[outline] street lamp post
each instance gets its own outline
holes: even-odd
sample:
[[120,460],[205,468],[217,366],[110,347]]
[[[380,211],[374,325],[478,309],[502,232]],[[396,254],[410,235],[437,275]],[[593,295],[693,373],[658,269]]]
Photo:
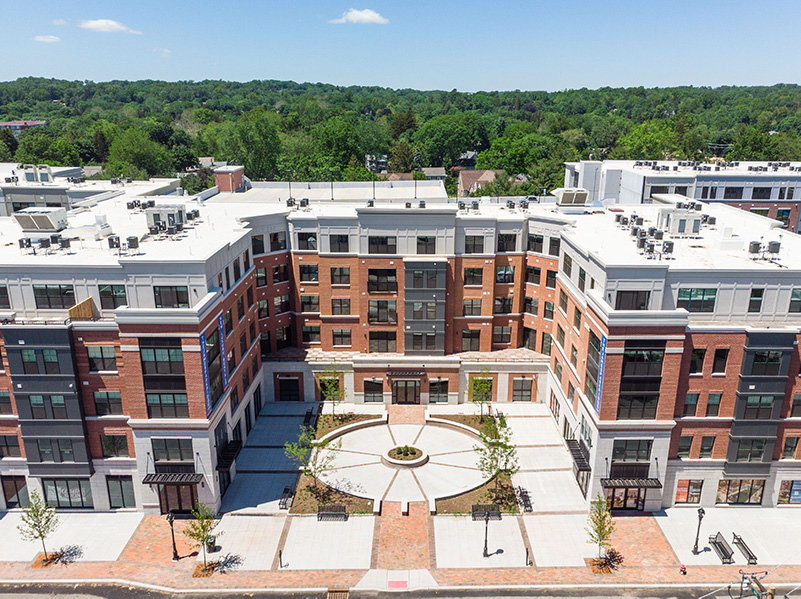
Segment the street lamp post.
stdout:
[[483,557],[487,558],[489,557],[488,548],[488,529],[489,515],[489,511],[485,510],[484,516],[485,524],[485,535],[483,553]]
[[705,515],[705,510],[702,508],[698,508],[698,524],[694,547],[693,548],[693,554],[695,555],[699,554],[698,547],[700,532],[700,528],[702,520]]
[[288,173],[288,180],[289,192],[289,196],[290,200],[292,198],[291,187],[291,170],[287,168],[286,173]]
[[331,193],[331,200],[333,201],[334,200],[334,196],[333,177],[333,168],[329,168],[330,173],[330,177]]
[[167,520],[170,526],[171,532],[172,544],[172,548],[173,554],[172,561],[176,563],[180,559],[178,554],[175,540],[174,527],[174,521],[175,517],[171,510],[167,515]]

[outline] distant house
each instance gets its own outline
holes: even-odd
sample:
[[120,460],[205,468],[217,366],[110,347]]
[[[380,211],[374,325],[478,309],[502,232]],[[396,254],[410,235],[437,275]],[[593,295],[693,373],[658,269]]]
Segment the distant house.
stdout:
[[388,169],[388,155],[369,155],[369,154],[365,156],[365,168],[375,173],[385,173]]
[[15,137],[19,136],[20,132],[38,126],[46,125],[48,121],[36,120],[17,120],[13,121],[0,122],[0,129],[10,129]]
[[413,173],[388,173],[384,172],[379,174],[380,178],[387,181],[413,181]]
[[479,152],[471,150],[461,154],[459,158],[454,162],[453,167],[459,167],[466,170],[471,170],[475,169],[478,153]]
[[458,197],[466,197],[478,190],[485,188],[487,184],[491,183],[495,180],[496,174],[504,172],[501,170],[460,170],[457,187],[457,193]]
[[446,177],[446,170],[442,167],[423,167],[422,170],[428,180],[444,180]]

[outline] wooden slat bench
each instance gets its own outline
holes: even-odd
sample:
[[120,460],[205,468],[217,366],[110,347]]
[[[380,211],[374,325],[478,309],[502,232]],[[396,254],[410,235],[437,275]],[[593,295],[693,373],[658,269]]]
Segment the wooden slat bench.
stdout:
[[282,493],[282,495],[279,501],[279,509],[283,510],[290,509],[294,498],[294,493],[291,487],[285,487]]
[[709,542],[713,549],[721,560],[723,564],[733,564],[733,551],[724,538],[722,534],[719,532],[715,535],[710,535]]

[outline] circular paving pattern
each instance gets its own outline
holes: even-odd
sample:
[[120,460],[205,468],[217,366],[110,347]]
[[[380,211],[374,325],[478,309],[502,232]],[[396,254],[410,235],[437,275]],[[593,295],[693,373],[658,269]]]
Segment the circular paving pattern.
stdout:
[[[351,431],[335,439],[341,442],[340,450],[334,451],[333,469],[320,478],[330,486],[357,496],[388,501],[423,501],[457,495],[481,486],[486,480],[477,467],[477,456],[474,449],[479,440],[457,429],[440,426],[412,424],[382,424]],[[385,460],[390,449],[404,445],[414,446],[423,452],[428,461],[414,467],[400,467]]]

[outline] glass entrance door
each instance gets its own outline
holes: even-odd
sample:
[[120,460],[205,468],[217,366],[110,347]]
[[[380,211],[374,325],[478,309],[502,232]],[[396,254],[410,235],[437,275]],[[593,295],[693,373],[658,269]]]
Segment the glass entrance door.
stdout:
[[392,404],[420,404],[420,381],[414,380],[395,380],[392,384]]
[[160,506],[162,515],[172,511],[176,513],[188,513],[193,509],[196,498],[195,485],[184,485],[158,484]]
[[617,488],[607,489],[607,500],[612,510],[634,510],[643,511],[647,488]]

